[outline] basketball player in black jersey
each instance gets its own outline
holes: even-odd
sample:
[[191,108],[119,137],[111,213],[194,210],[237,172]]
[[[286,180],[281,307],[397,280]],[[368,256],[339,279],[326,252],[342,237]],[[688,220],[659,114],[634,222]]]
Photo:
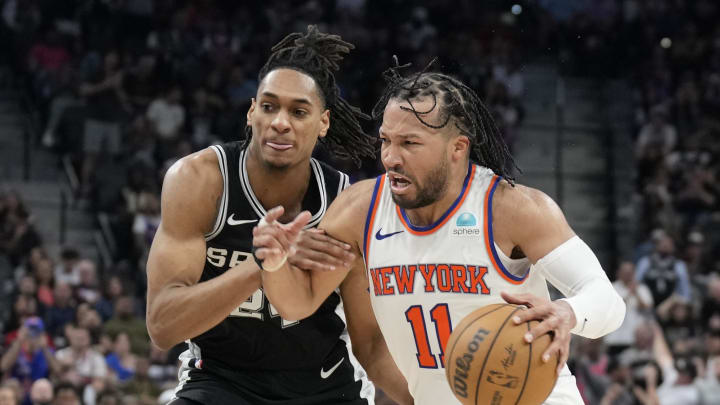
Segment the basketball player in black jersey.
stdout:
[[[373,404],[374,388],[355,359],[346,330],[352,335],[354,352],[373,380],[400,403],[412,403],[406,382],[391,359],[366,297],[343,293],[343,302],[334,291],[313,315],[303,320],[282,319],[266,298],[261,287],[261,269],[252,255],[252,228],[267,214],[266,207],[285,206],[280,222],[296,217],[302,211],[310,211],[309,226],[318,225],[328,206],[349,183],[348,176],[310,157],[319,138],[337,155],[355,159],[373,155],[372,138],[364,134],[357,120],[363,115],[339,96],[333,73],[352,46],[334,35],[322,34],[312,25],[306,34],[292,33],[272,49],[273,53],[259,73],[259,88],[247,115],[248,128],[246,141],[214,146],[185,157],[172,166],[165,177],[162,193],[162,222],[155,237],[148,260],[148,287],[147,326],[154,343],[165,349],[186,340],[190,349],[181,355],[180,383],[171,405],[192,404]],[[349,261],[353,259],[338,241],[316,250],[309,253]],[[346,329],[342,307],[369,306],[363,315],[350,318]],[[321,233],[307,230],[307,241],[328,238]],[[289,260],[306,260],[299,254]]]

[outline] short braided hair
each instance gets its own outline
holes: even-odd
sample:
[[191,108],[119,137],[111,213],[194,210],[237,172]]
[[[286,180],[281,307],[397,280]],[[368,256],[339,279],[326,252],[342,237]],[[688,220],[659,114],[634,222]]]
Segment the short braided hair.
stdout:
[[[471,141],[470,160],[488,168],[512,184],[515,178],[512,172],[518,168],[490,112],[478,96],[475,91],[454,77],[438,72],[426,72],[437,59],[433,59],[421,72],[404,77],[400,74],[400,70],[409,67],[410,64],[400,65],[394,56],[395,65],[383,73],[387,85],[381,97],[372,110],[373,119],[381,119],[387,104],[392,98],[406,101],[410,107],[401,106],[400,108],[413,113],[422,124],[428,127],[438,129],[443,128],[454,119],[453,123],[457,129]],[[431,96],[433,103],[432,107],[426,111],[418,111],[412,102],[422,100]],[[441,109],[440,122],[434,123],[429,122],[423,117],[432,112],[436,107]]]
[[[312,77],[320,91],[320,96],[330,114],[330,126],[326,135],[319,140],[335,156],[342,159],[351,159],[358,167],[363,157],[374,158],[376,151],[376,138],[366,134],[360,124],[359,119],[370,120],[369,116],[356,107],[351,105],[341,97],[333,72],[339,70],[339,63],[355,46],[343,40],[337,35],[321,33],[315,25],[309,25],[306,33],[290,33],[272,48],[272,53],[258,74],[258,82],[262,81],[268,73],[276,69],[285,68],[296,70]],[[247,146],[252,135],[252,129],[247,127],[243,147]]]

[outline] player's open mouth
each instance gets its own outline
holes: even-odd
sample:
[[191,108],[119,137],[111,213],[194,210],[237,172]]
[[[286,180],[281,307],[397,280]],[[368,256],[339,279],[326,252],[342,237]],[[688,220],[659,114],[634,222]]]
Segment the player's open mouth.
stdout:
[[402,193],[406,191],[411,184],[410,180],[408,178],[392,173],[388,173],[388,178],[390,182],[391,191],[395,193]]
[[275,150],[282,151],[290,149],[294,145],[290,144],[273,142],[269,141],[265,144]]

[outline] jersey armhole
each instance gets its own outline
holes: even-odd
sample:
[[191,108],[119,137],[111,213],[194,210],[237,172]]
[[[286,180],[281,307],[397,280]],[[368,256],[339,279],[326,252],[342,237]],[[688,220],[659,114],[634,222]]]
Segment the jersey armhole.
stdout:
[[494,194],[498,185],[502,179],[500,176],[494,175],[487,190],[484,200],[484,237],[487,253],[494,268],[503,279],[512,284],[517,285],[522,284],[528,277],[530,269],[528,269],[523,276],[517,276],[510,272],[504,265],[497,251],[493,236],[492,215],[492,206]]
[[384,174],[377,177],[367,215],[365,224],[363,242],[363,254],[365,261],[366,272],[369,267],[369,252],[371,237],[374,221],[376,215],[383,189],[386,176]]
[[212,231],[205,235],[205,240],[210,241],[222,231],[225,222],[224,220],[226,216],[228,203],[228,175],[227,158],[224,149],[218,145],[214,145],[210,147],[215,153],[217,155],[220,172],[223,179],[223,190],[220,204]]

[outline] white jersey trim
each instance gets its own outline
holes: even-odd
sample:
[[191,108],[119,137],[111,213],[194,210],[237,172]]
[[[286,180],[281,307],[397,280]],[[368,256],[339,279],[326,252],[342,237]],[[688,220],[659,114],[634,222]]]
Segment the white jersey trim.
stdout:
[[214,145],[210,148],[216,153],[220,170],[223,180],[223,192],[221,198],[221,203],[216,218],[214,226],[211,232],[205,235],[205,240],[209,241],[216,237],[223,229],[227,212],[228,200],[229,193],[228,190],[228,171],[227,158],[224,149],[218,145]]
[[[259,218],[264,218],[268,211],[263,206],[252,190],[251,184],[246,170],[247,150],[243,150],[240,155],[239,170],[239,175],[243,192],[250,205]],[[327,207],[327,195],[324,174],[319,162],[315,159],[311,157],[311,167],[318,185],[320,196],[320,201],[321,205],[319,210],[312,215],[310,222],[304,227],[307,229],[317,225],[325,214]]]

